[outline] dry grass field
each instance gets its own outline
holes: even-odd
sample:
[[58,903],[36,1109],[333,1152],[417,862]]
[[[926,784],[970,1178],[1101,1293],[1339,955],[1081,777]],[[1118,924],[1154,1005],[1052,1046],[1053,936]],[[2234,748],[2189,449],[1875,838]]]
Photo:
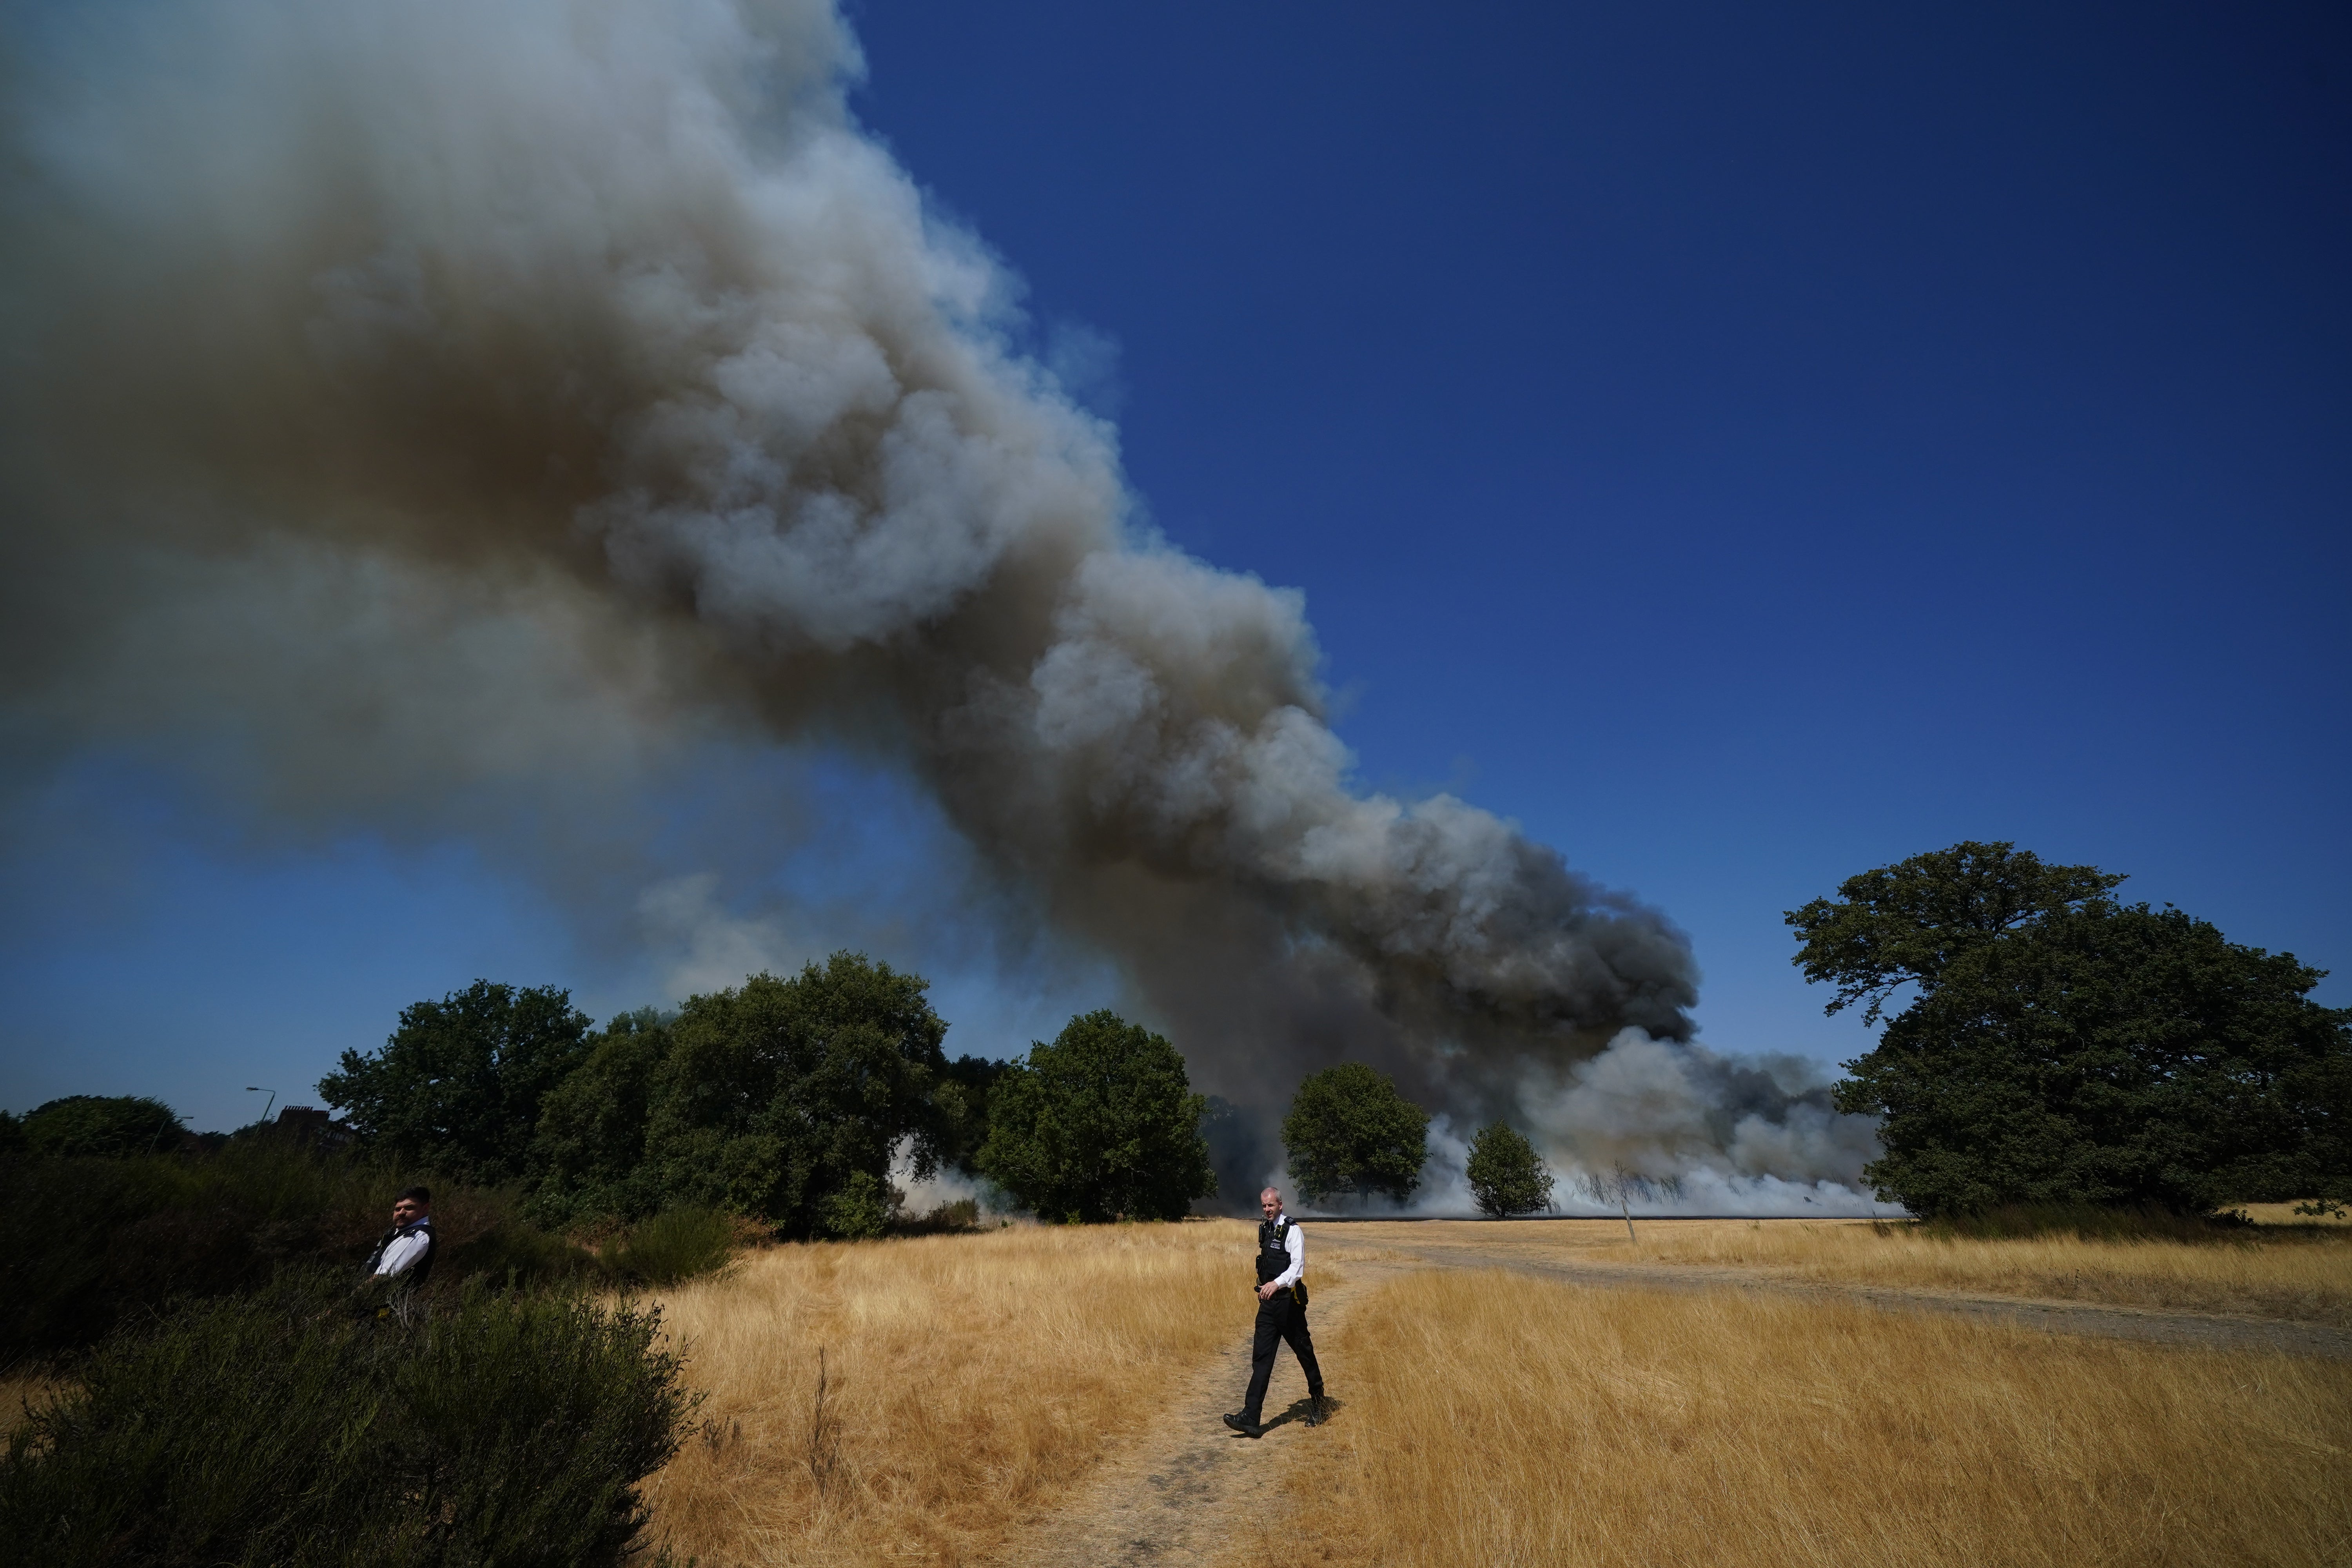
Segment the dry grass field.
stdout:
[[[721,1277],[688,1285],[659,1298],[670,1325],[688,1345],[690,1382],[708,1393],[705,1429],[648,1488],[656,1531],[669,1545],[713,1568],[751,1563],[955,1563],[996,1556],[1023,1518],[1066,1498],[1095,1462],[1159,1414],[1147,1394],[1249,1331],[1249,1229],[1235,1221],[1083,1228],[1031,1227],[866,1244],[774,1247],[749,1254]],[[817,1402],[820,1350],[824,1355],[825,1400]]]
[[1622,1220],[1560,1220],[1494,1225],[1473,1222],[1348,1226],[1349,1237],[1426,1249],[1465,1245],[1537,1258],[1550,1255],[1592,1263],[1627,1262],[1756,1269],[1824,1283],[1958,1291],[2083,1301],[2171,1310],[2238,1314],[2352,1326],[2352,1226],[2257,1227],[2242,1237],[2188,1244],[2168,1240],[2087,1240],[2071,1235],[1996,1239],[1939,1237],[1906,1225],[1878,1226],[1868,1220],[1638,1220],[1636,1242],[1629,1244]]
[[2334,1361],[2153,1347],[1780,1297],[1586,1289],[1500,1271],[1421,1270],[1380,1285],[1324,1352],[1345,1405],[1321,1443],[1297,1446],[1286,1509],[1235,1555],[1249,1563],[1516,1568],[1521,1565],[1824,1565],[2340,1564],[2352,1560],[2352,1486],[2344,1479],[2352,1431],[2352,1366]]

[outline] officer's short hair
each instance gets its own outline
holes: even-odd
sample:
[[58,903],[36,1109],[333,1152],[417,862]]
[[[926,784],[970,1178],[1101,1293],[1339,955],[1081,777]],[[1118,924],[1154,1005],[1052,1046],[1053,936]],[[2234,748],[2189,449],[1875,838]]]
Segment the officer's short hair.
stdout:
[[423,1185],[414,1185],[403,1189],[395,1194],[395,1203],[405,1200],[416,1202],[419,1205],[429,1207],[431,1203],[430,1189]]

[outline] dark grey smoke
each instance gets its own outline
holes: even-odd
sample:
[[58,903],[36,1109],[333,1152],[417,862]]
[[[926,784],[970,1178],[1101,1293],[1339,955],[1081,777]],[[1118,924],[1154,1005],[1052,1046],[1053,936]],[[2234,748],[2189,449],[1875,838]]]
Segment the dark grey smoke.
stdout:
[[1359,794],[1332,730],[1300,596],[1182,556],[1132,521],[1112,430],[1013,349],[1013,287],[982,247],[928,216],[911,183],[842,106],[856,46],[827,4],[724,0],[194,0],[176,7],[11,16],[5,251],[8,691],[17,731],[56,748],[173,728],[233,741],[255,795],[290,815],[455,811],[481,780],[626,784],[693,738],[755,731],[853,748],[919,777],[987,868],[1059,931],[1108,954],[1216,1091],[1257,1119],[1312,1066],[1362,1057],[1464,1117],[1504,1112],[1627,1029],[1685,1040],[1697,977],[1685,939],[1654,910],[1594,886],[1509,825],[1460,800]]

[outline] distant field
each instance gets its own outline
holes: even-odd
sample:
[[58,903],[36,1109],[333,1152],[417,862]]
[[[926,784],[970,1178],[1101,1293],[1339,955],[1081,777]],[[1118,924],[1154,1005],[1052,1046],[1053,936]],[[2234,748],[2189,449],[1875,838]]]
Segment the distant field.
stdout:
[[2048,1568],[2096,1564],[2341,1564],[2352,1548],[2352,1488],[2343,1480],[2344,1446],[2352,1430],[2352,1368],[2340,1362],[2147,1346],[1777,1296],[1583,1289],[1504,1271],[1423,1270],[1381,1285],[1325,1352],[1345,1405],[1326,1442],[1297,1445],[1282,1508],[1262,1517],[1232,1560],[1273,1568],[1304,1564],[1507,1568],[1536,1564],[1710,1565],[1990,1564]]
[[1559,1257],[1592,1263],[1632,1262],[1750,1269],[1820,1282],[2013,1295],[2174,1310],[2247,1315],[2352,1327],[2352,1226],[2259,1228],[2241,1238],[2187,1244],[2171,1241],[2086,1241],[2069,1236],[1990,1240],[1940,1238],[1904,1225],[1878,1226],[1869,1220],[1636,1220],[1637,1242],[1629,1243],[1622,1220],[1561,1220],[1511,1223],[1444,1222],[1336,1226],[1352,1244],[1424,1249],[1473,1246],[1493,1256]]

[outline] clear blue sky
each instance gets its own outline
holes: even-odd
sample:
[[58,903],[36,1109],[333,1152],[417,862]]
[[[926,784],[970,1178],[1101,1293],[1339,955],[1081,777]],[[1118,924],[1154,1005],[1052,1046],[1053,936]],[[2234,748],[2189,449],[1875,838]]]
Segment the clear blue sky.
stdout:
[[[2340,973],[2320,995],[2352,1004],[2352,842],[2345,825],[2352,504],[2352,16],[2340,7],[2025,6],[1134,5],[868,0],[851,10],[871,68],[855,106],[930,193],[1028,279],[1040,342],[1118,415],[1129,476],[1160,529],[1205,560],[1304,589],[1367,781],[1413,794],[1445,787],[1522,822],[1580,868],[1663,906],[1692,934],[1706,974],[1701,1037],[1717,1048],[1851,1056],[1866,1039],[1799,982],[1780,913],[1864,868],[1973,837],[2133,874],[2125,889]],[[301,1100],[340,1048],[380,1043],[400,1005],[486,976],[570,985],[598,1014],[660,997],[658,970],[468,847],[356,832],[332,842],[264,844],[163,775],[89,757],[18,811],[0,868],[0,1105],[77,1091],[161,1093],[203,1126],[239,1121],[250,1081]],[[842,888],[872,883],[931,830],[886,784],[842,773],[821,790],[866,837],[803,876],[804,941],[822,946]],[[897,957],[940,971],[952,1049],[1015,1050],[1085,990],[1002,995],[970,952],[918,933]]]

